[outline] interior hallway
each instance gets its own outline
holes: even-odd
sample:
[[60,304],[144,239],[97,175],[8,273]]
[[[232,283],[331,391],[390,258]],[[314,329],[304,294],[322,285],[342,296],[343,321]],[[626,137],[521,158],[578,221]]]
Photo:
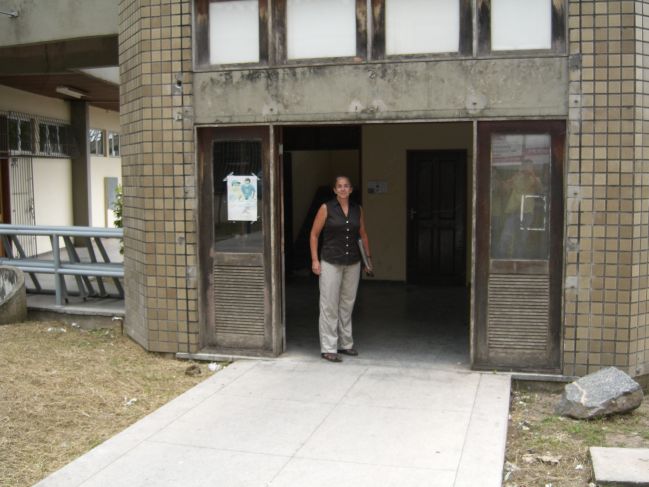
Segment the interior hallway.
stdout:
[[[358,363],[379,363],[403,366],[420,366],[427,364],[446,368],[469,369],[469,316],[468,291],[465,287],[418,286],[401,283],[368,280],[361,281],[353,318],[353,328],[355,347],[359,352],[359,357],[343,357],[343,360]],[[287,277],[286,295],[287,351],[283,357],[304,359],[310,357],[319,358],[318,319],[318,286],[317,277]]]

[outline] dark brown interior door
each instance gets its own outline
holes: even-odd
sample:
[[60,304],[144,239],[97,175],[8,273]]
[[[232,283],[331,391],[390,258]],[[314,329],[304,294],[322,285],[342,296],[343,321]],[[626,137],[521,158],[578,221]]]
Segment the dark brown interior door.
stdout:
[[408,151],[408,268],[407,279],[410,283],[433,284],[463,284],[465,279],[466,257],[465,231],[466,225],[466,151]]
[[478,125],[478,156],[477,179],[475,307],[474,341],[475,345],[474,364],[476,368],[493,368],[560,372],[560,336],[563,239],[563,171],[565,122],[559,121],[483,122]]

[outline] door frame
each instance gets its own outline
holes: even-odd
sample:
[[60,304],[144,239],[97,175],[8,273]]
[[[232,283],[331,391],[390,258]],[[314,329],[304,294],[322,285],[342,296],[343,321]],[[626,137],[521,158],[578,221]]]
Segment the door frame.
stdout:
[[509,364],[491,363],[489,356],[487,331],[488,309],[488,291],[487,286],[490,264],[490,205],[488,199],[475,207],[475,262],[473,315],[472,352],[472,367],[478,369],[491,369],[498,368],[557,373],[562,370],[562,299],[564,214],[564,168],[566,155],[565,146],[567,126],[564,120],[546,120],[522,121],[491,121],[477,122],[477,130],[475,196],[476,203],[482,195],[490,195],[491,143],[490,138],[493,133],[524,134],[550,133],[551,137],[551,185],[552,193],[550,219],[552,232],[549,243],[550,311],[548,367],[524,366],[516,367]]
[[406,283],[411,283],[418,284],[417,280],[413,280],[411,272],[412,266],[410,265],[414,246],[413,237],[414,231],[408,214],[410,210],[414,205],[415,190],[414,185],[414,166],[416,162],[413,155],[424,153],[457,155],[462,162],[462,186],[464,190],[462,202],[462,206],[458,210],[461,217],[462,227],[462,234],[461,239],[463,243],[461,248],[462,274],[458,277],[456,282],[437,282],[432,284],[454,284],[463,285],[466,283],[467,269],[467,247],[470,243],[467,242],[467,196],[469,191],[468,184],[468,173],[467,169],[468,161],[468,151],[464,149],[418,149],[407,151],[406,160],[406,214],[405,218],[406,222]]

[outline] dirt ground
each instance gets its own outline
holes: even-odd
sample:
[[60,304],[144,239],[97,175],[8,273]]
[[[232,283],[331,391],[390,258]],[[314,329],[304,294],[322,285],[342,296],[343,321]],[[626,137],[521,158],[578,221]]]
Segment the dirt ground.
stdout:
[[184,371],[192,364],[146,352],[117,330],[87,331],[52,322],[0,326],[0,487],[28,487],[115,434],[212,374],[206,364],[199,365],[201,375],[189,376]]
[[[25,487],[33,484],[188,389],[211,374],[206,364],[196,364],[202,374],[190,377],[184,372],[192,364],[146,352],[117,330],[87,331],[53,322],[0,326],[0,487]],[[553,410],[560,397],[558,393],[525,391],[515,388],[512,393],[505,468],[504,487],[588,487],[592,479],[588,446],[617,446],[649,448],[649,400],[645,400],[640,408],[630,414],[592,421],[581,421],[555,416]]]
[[594,487],[592,480],[592,467],[588,452],[589,446],[649,448],[649,402],[646,397],[639,409],[625,415],[619,415],[597,420],[581,421],[554,415],[554,408],[560,397],[560,393],[540,392],[530,392],[513,388],[510,411],[505,468],[504,487]]

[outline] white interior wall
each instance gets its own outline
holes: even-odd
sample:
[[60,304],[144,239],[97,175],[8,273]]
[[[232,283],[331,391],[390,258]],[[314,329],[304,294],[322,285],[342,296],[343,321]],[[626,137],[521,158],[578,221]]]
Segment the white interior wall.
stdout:
[[[33,177],[35,220],[35,225],[50,225],[63,226],[72,225],[72,195],[71,172],[71,159],[41,158],[33,158]],[[51,251],[51,245],[48,237],[37,237],[37,247],[39,253]]]
[[[90,156],[90,189],[91,209],[90,222],[91,226],[100,227],[114,227],[112,212],[106,205],[107,196],[105,193],[104,178],[109,177],[114,177],[118,178],[118,183],[121,184],[121,157],[112,157],[108,155],[108,148],[106,145],[105,156]],[[90,107],[89,114],[90,127],[94,129],[101,129],[105,131],[105,141],[107,145],[108,131],[120,133],[119,113],[112,111],[94,107]]]
[[68,122],[70,121],[70,108],[68,103],[63,100],[34,94],[24,91],[0,85],[0,111],[10,111],[23,113],[46,118],[50,118]]
[[[362,131],[362,146],[363,202],[366,224],[371,245],[376,278],[384,280],[404,281],[406,277],[407,228],[406,224],[407,200],[407,150],[441,150],[462,149],[467,151],[467,244],[471,242],[471,171],[473,155],[472,123],[431,123],[429,124],[398,124],[364,125]],[[367,190],[367,181],[381,181],[387,183],[387,193],[370,194]],[[470,245],[467,245],[467,281],[470,281]]]

